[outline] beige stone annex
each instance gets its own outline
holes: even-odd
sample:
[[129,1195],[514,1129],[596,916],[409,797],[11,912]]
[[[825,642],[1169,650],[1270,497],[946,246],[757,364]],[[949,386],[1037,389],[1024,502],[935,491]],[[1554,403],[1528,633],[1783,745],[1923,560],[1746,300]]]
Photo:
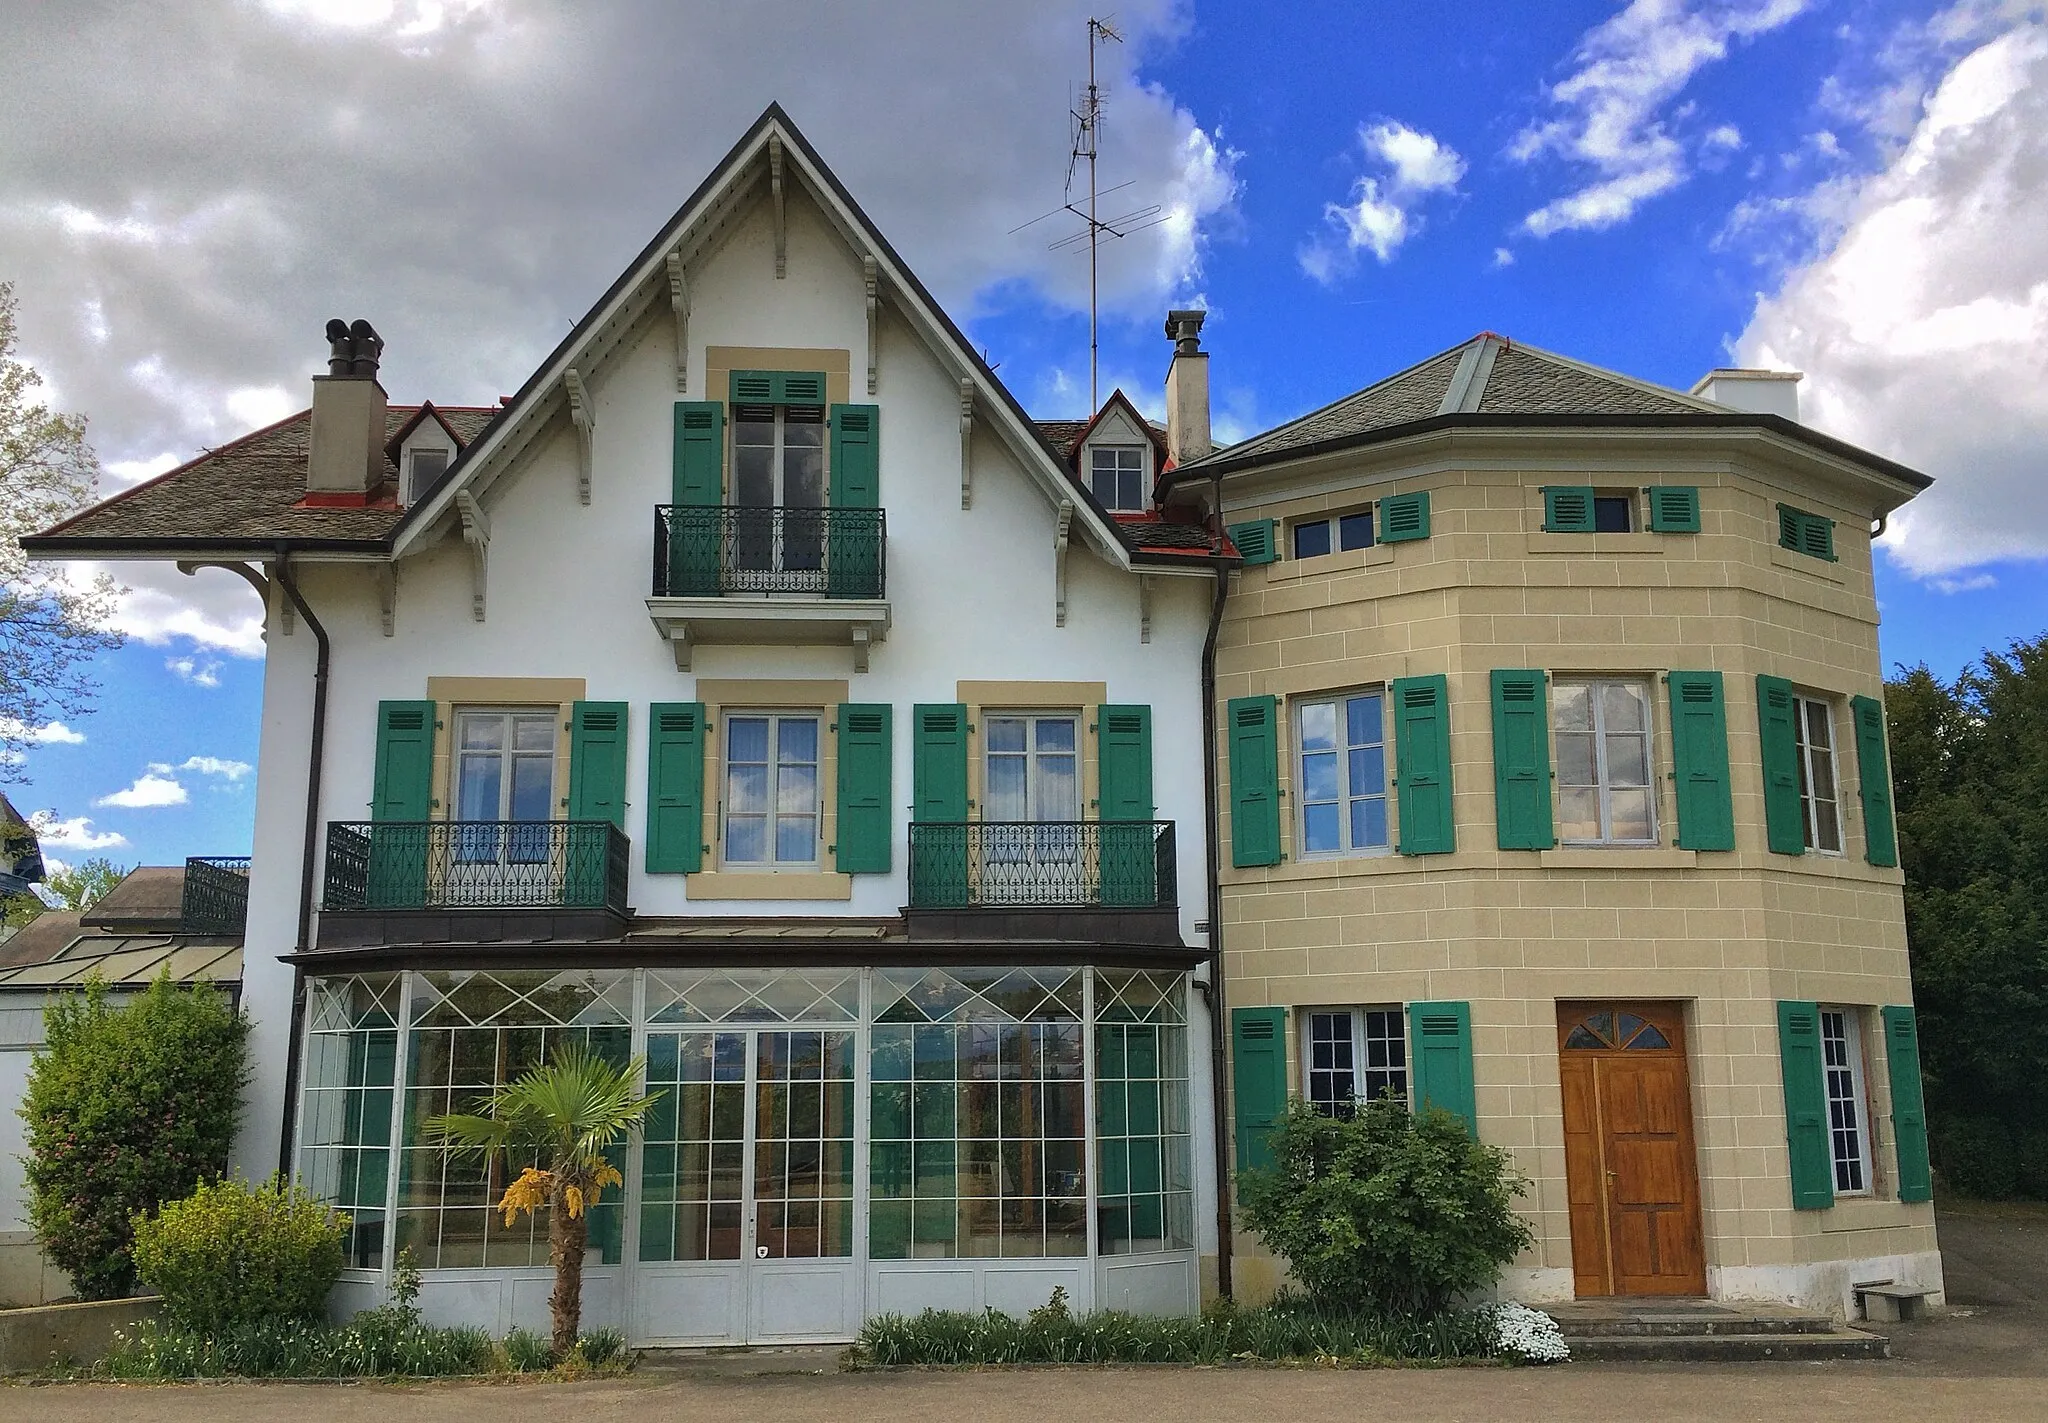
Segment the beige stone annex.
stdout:
[[[1850,1311],[1853,1286],[1881,1279],[1940,1298],[1901,894],[1885,760],[1871,537],[1927,479],[1797,424],[1795,377],[1723,370],[1686,396],[1485,335],[1291,424],[1170,472],[1177,498],[1219,497],[1247,566],[1225,607],[1215,658],[1223,928],[1238,1166],[1263,1158],[1262,1126],[1291,1094],[1330,1108],[1388,1090],[1460,1110],[1529,1177],[1537,1244],[1508,1272],[1506,1291],[1530,1300],[1647,1292],[1779,1299]],[[1279,1271],[1240,1231],[1232,1265],[1240,1297],[1272,1289]]]

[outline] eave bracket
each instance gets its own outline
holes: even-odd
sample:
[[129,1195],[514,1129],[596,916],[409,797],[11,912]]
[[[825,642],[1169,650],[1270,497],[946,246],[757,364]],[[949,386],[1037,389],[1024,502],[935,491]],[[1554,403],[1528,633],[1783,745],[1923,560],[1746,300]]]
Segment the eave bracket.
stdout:
[[472,609],[474,620],[482,622],[486,617],[487,556],[490,527],[489,519],[472,493],[467,490],[458,490],[453,497],[461,521],[463,537],[471,554],[473,591]]
[[675,353],[676,387],[678,394],[687,393],[689,301],[684,265],[680,252],[672,252],[667,255],[666,264],[675,329]]
[[961,378],[959,382],[960,400],[960,500],[962,509],[970,509],[972,496],[971,457],[975,397],[975,383],[969,378]]
[[1058,507],[1054,549],[1055,563],[1056,626],[1065,627],[1067,614],[1067,557],[1075,508],[1072,500],[1062,499]]
[[784,174],[785,156],[782,141],[779,135],[771,134],[768,140],[768,147],[773,223],[774,261],[774,275],[778,280],[786,278],[787,252],[787,233]]
[[590,505],[595,421],[593,403],[579,370],[572,367],[563,372],[570,416],[577,432],[579,457],[578,490],[580,503]]
[[866,388],[868,396],[876,395],[878,387],[878,358],[880,307],[878,263],[873,255],[863,257],[863,266],[867,329],[867,373]]

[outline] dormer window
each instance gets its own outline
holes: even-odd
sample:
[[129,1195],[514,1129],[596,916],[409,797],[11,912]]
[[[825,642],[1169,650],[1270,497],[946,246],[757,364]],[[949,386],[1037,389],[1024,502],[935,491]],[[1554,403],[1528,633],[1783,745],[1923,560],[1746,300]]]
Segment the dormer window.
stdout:
[[1149,507],[1145,489],[1146,451],[1142,445],[1093,445],[1091,449],[1091,489],[1098,501],[1108,510],[1124,512],[1141,512]]
[[408,453],[405,474],[405,503],[409,505],[417,502],[445,471],[450,461],[450,451],[443,448],[415,448]]

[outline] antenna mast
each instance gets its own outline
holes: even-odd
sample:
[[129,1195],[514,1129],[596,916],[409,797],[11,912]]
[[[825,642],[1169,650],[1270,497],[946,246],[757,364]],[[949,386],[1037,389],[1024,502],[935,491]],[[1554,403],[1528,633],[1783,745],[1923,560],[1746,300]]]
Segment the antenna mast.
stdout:
[[1089,261],[1090,317],[1090,414],[1099,409],[1098,268],[1099,238],[1107,226],[1099,220],[1097,209],[1097,161],[1099,153],[1099,132],[1103,109],[1101,88],[1097,83],[1095,57],[1098,40],[1122,42],[1122,37],[1109,22],[1091,16],[1087,21],[1089,53],[1088,81],[1079,108],[1073,112],[1075,135],[1068,175],[1069,205],[1075,164],[1085,157],[1088,173],[1088,203],[1086,215]]

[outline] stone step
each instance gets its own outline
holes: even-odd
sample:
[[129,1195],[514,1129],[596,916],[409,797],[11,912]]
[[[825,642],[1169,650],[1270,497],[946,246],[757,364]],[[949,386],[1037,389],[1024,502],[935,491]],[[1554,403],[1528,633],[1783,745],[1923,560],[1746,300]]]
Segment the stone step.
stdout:
[[1736,1335],[1826,1335],[1839,1327],[1830,1316],[1803,1312],[1778,1315],[1748,1314],[1719,1317],[1692,1315],[1642,1313],[1619,1317],[1573,1319],[1559,1316],[1559,1327],[1568,1339],[1581,1338],[1674,1337],[1706,1337]]
[[1887,1338],[1856,1329],[1836,1328],[1824,1333],[1730,1333],[1642,1336],[1565,1336],[1573,1359],[1590,1362],[1728,1362],[1854,1360],[1889,1358]]

